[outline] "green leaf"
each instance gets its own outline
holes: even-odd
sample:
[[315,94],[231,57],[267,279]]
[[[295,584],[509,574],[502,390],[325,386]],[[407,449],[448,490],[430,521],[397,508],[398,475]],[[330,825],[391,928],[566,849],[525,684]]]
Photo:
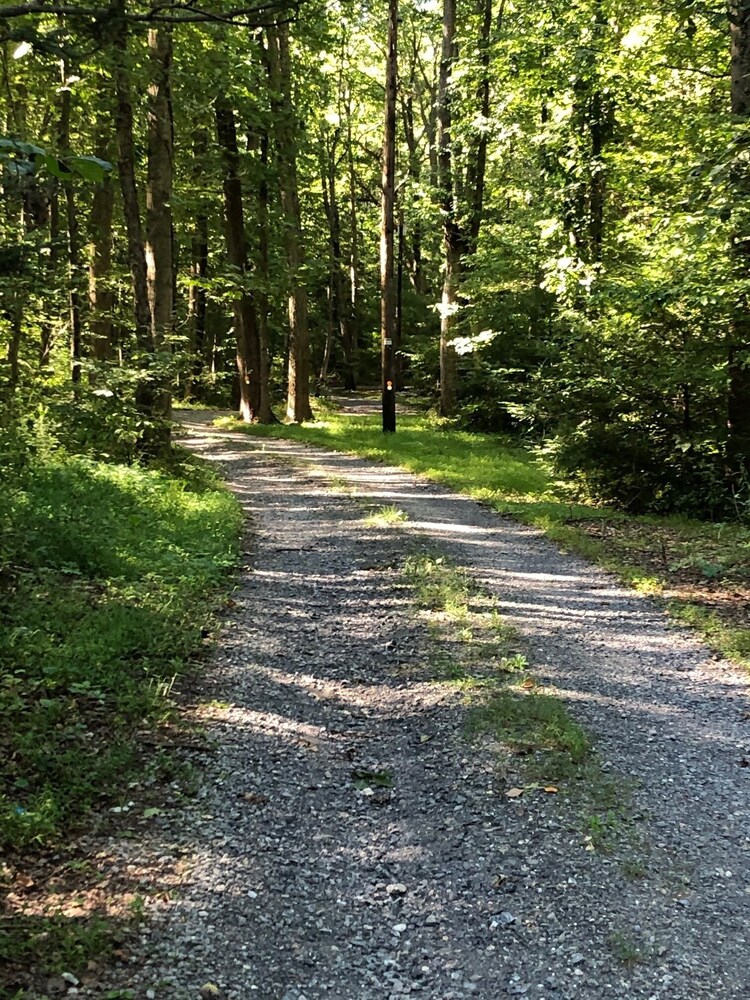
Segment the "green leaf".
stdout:
[[33,144],[10,138],[2,137],[0,140],[0,150],[6,150],[10,152],[14,152],[27,157],[40,157],[45,155],[45,151],[39,147]]
[[73,156],[66,159],[66,166],[85,180],[94,183],[101,183],[113,169],[112,163],[94,156]]
[[44,169],[53,176],[59,179],[64,180],[70,179],[71,172],[62,161],[51,155],[44,154],[41,161],[43,169]]

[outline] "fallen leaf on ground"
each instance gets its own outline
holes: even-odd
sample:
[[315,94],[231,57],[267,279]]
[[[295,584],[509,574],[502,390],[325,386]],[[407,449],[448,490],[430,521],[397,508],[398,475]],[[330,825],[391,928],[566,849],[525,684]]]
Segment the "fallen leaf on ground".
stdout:
[[522,683],[522,687],[527,690],[533,689],[536,685],[536,681],[532,678],[528,678]]
[[523,795],[524,789],[520,788],[511,788],[505,792],[506,797],[513,798],[517,798]]
[[264,805],[269,801],[268,797],[262,794],[251,792],[243,793],[243,798],[246,802],[258,805]]
[[555,786],[549,785],[551,786],[548,786],[544,787],[544,792],[550,794],[555,794],[560,790]]

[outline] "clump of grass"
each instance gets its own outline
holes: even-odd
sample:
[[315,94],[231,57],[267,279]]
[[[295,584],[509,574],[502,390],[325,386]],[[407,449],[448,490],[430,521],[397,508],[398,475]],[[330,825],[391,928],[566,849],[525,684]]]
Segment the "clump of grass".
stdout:
[[647,964],[653,959],[654,953],[653,943],[642,942],[632,934],[621,931],[614,931],[610,937],[609,942],[613,956],[624,965],[631,967],[638,964]]
[[[61,915],[45,917],[18,917],[13,933],[0,934],[0,963],[26,964],[30,966],[37,962],[42,954],[45,969],[50,973],[61,972],[84,968],[89,959],[99,958],[111,952],[116,943],[116,933],[111,922],[95,914],[85,918],[72,918]],[[18,996],[27,995],[22,991]]]
[[364,522],[368,527],[382,528],[386,528],[402,524],[408,520],[408,514],[394,505],[387,505],[375,509],[364,518]]
[[[591,743],[583,729],[572,720],[564,704],[555,696],[531,690],[498,686],[491,690],[470,712],[470,726],[474,732],[490,732],[505,745],[518,753],[540,752],[544,753],[553,752],[564,755],[574,764],[583,763],[591,754]],[[548,774],[543,777],[550,778],[555,775]]]
[[470,583],[468,575],[452,566],[441,554],[420,553],[407,557],[403,570],[415,592],[417,600],[421,607],[427,610],[444,612],[452,620],[453,624],[466,619],[469,610],[470,592]]
[[576,805],[586,849],[609,852],[628,842],[630,867],[634,866],[642,847],[629,827],[631,790],[627,782],[604,773],[587,732],[571,716],[564,702],[551,691],[540,686],[524,653],[519,648],[519,636],[499,617],[494,598],[477,587],[469,576],[438,554],[424,551],[411,554],[405,562],[405,574],[435,640],[431,664],[436,678],[459,687],[466,694],[468,735],[490,734],[512,758],[526,788],[565,787],[566,798]]

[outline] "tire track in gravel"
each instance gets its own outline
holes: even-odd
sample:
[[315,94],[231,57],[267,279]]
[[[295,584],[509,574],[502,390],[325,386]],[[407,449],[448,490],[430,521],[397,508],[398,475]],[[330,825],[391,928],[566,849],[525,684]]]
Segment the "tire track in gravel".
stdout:
[[[401,470],[290,442],[213,431],[191,413],[186,445],[220,467],[252,520],[254,548],[207,680],[205,720],[219,747],[202,800],[167,831],[190,856],[188,880],[171,903],[159,905],[130,981],[140,996],[195,997],[205,981],[216,983],[230,1000],[385,1000],[406,996],[443,1000],[519,995],[536,998],[674,998],[678,1000],[746,1000],[750,995],[746,934],[750,921],[750,768],[740,767],[749,750],[745,679],[715,659],[688,633],[672,626],[654,603],[620,587],[607,574],[555,549],[538,533]],[[491,746],[465,743],[457,693],[400,667],[429,661],[431,640],[416,617],[397,570],[405,546],[402,533],[365,527],[357,501],[334,486],[342,481],[367,501],[397,505],[410,516],[402,530],[440,546],[498,598],[504,617],[523,632],[536,677],[557,690],[594,737],[607,772],[632,781],[645,874],[629,879],[616,858],[587,849],[576,818],[563,796],[504,799]],[[352,784],[352,769],[391,772],[395,787],[366,796]]]

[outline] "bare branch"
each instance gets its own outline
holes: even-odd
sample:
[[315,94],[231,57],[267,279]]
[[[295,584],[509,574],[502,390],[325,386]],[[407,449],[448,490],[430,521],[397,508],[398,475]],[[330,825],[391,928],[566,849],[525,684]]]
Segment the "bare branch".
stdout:
[[[184,3],[170,3],[160,4],[144,11],[128,13],[126,17],[130,22],[175,24],[186,23],[214,23],[253,27],[260,27],[275,23],[286,23],[295,17],[303,0],[268,0],[241,6],[224,11],[199,7],[196,0],[189,0]],[[112,7],[92,8],[66,3],[51,2],[47,0],[26,0],[26,2],[0,7],[0,21],[31,15],[50,15],[85,18],[103,21],[115,14]]]

